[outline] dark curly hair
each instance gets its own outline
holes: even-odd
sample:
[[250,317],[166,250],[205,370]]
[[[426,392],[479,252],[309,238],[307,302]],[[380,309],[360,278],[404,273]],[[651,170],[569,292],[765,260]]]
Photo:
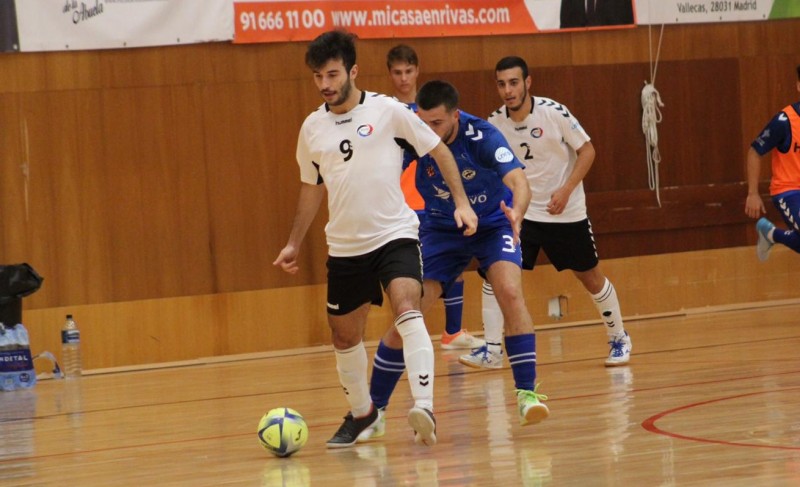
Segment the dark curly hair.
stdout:
[[356,35],[342,30],[334,30],[323,33],[313,40],[308,46],[305,58],[306,65],[313,70],[320,68],[328,62],[332,60],[341,59],[344,65],[345,69],[349,72],[356,62],[356,56],[355,43]]

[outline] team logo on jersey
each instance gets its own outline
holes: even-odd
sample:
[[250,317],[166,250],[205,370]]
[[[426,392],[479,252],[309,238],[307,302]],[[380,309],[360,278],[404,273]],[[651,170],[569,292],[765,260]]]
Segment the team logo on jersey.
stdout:
[[357,128],[357,133],[362,137],[367,137],[373,133],[374,129],[374,127],[368,124],[364,124],[366,125],[362,125]]
[[495,153],[495,158],[498,162],[503,163],[508,163],[513,161],[514,157],[513,153],[506,147],[499,147]]
[[536,127],[531,130],[530,135],[534,138],[538,138],[542,137],[543,133],[543,129],[540,127]]
[[450,192],[444,190],[440,188],[435,185],[432,185],[434,190],[436,191],[435,197],[445,200],[448,200],[450,197]]
[[436,174],[436,172],[433,166],[429,165],[427,166],[426,167],[426,175],[430,178],[434,177]]
[[464,170],[463,170],[461,174],[463,179],[467,180],[471,180],[472,179],[476,176],[476,172],[474,169],[468,168]]

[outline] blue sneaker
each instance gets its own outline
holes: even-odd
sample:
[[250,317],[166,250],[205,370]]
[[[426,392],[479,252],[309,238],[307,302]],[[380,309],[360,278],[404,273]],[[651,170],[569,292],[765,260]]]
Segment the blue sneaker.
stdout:
[[758,240],[756,250],[757,255],[760,261],[767,261],[769,254],[774,242],[770,240],[769,235],[770,231],[774,229],[775,225],[765,218],[761,217],[756,224],[756,228],[758,236]]

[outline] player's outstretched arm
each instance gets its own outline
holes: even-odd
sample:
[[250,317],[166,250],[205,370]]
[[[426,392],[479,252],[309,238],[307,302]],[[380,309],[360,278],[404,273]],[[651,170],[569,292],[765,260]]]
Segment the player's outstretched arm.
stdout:
[[456,207],[454,215],[455,220],[459,228],[466,227],[463,234],[469,236],[476,232],[478,223],[478,219],[470,204],[463,186],[457,164],[452,154],[449,149],[443,142],[439,142],[439,144],[432,150],[429,153],[434,159],[439,168],[442,175],[449,188]]
[[299,269],[297,262],[297,257],[300,246],[312,222],[318,211],[326,191],[324,184],[314,185],[303,183],[301,187],[295,217],[290,235],[286,245],[281,251],[273,264],[280,267],[285,271],[291,274],[295,274]]
[[748,192],[745,204],[745,211],[746,215],[752,218],[757,218],[766,213],[766,210],[759,192],[758,186],[760,175],[761,160],[762,158],[751,146],[748,151],[746,167],[747,169],[747,176]]

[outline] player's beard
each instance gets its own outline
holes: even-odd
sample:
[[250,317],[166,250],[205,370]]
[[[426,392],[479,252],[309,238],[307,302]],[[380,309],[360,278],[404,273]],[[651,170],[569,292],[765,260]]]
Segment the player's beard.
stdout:
[[522,109],[525,103],[526,98],[524,95],[519,97],[519,102],[514,106],[513,106],[506,104],[506,106],[510,112],[516,112]]
[[339,106],[345,103],[348,99],[352,91],[352,85],[350,81],[350,75],[348,74],[347,78],[340,91],[340,96],[332,102],[328,102],[328,106]]

